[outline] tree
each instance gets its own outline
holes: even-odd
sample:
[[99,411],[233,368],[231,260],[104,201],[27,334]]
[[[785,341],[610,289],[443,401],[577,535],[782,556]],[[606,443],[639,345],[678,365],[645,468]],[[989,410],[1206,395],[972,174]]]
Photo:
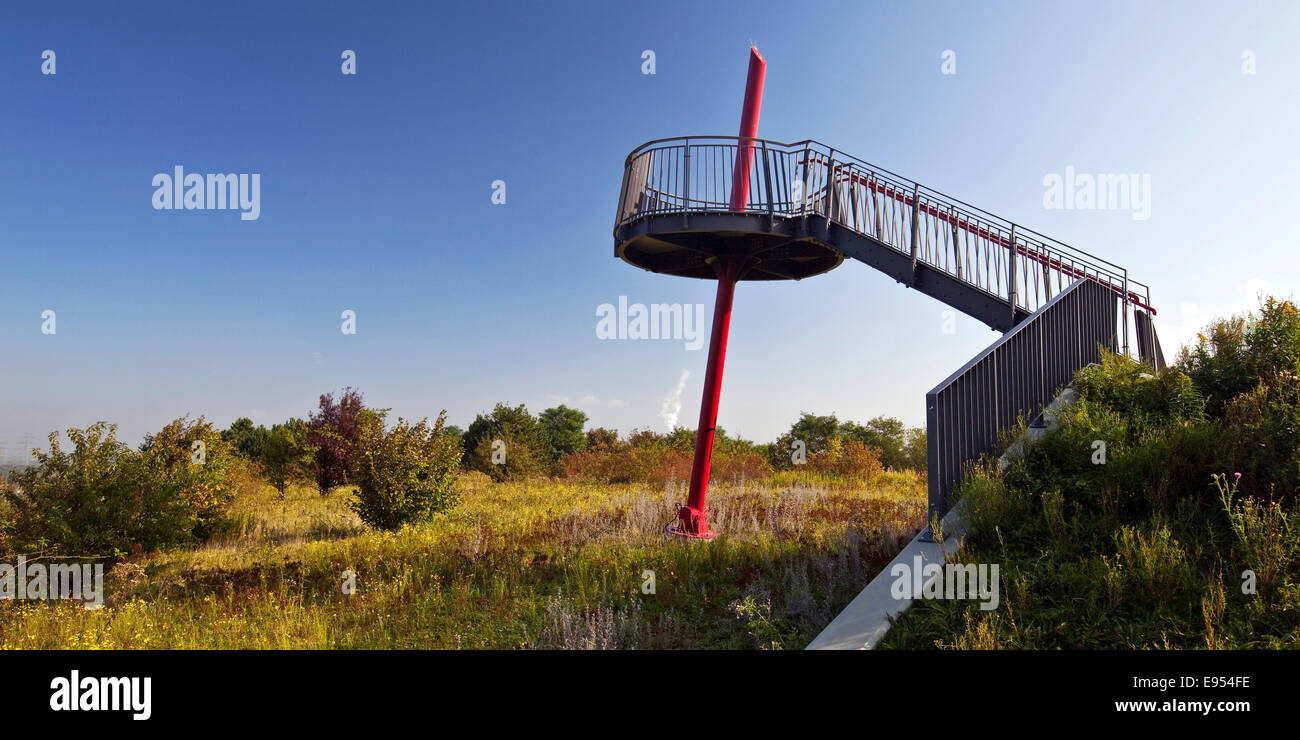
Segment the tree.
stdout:
[[[840,435],[840,424],[835,415],[819,416],[805,412],[801,412],[800,418],[792,424],[789,431],[780,435],[767,450],[767,461],[774,467],[780,469],[789,469],[795,466],[794,460],[796,450],[800,451],[806,462],[807,456],[824,451],[830,443]],[[796,443],[802,443],[801,450]]]
[[789,434],[791,438],[803,441],[809,454],[817,453],[825,450],[830,440],[840,435],[840,425],[835,415],[819,416],[806,412],[801,412],[800,418],[790,427]]
[[851,422],[842,423],[840,433],[847,439],[852,439],[879,450],[880,461],[885,467],[893,469],[901,468],[903,464],[903,451],[906,440],[906,427],[900,419],[890,417],[878,416],[861,425]]
[[320,395],[318,411],[311,415],[307,423],[308,441],[316,450],[311,472],[323,496],[335,487],[351,483],[356,470],[358,441],[361,429],[361,417],[364,406],[362,394],[348,386],[341,392],[337,402],[330,393]]
[[580,451],[586,447],[587,440],[583,430],[588,419],[587,415],[579,410],[560,405],[543,411],[539,416],[539,422],[546,438],[547,448],[546,453],[548,462],[554,466],[565,455]]
[[922,472],[927,470],[928,453],[927,440],[927,431],[923,428],[912,428],[908,433],[903,453],[903,467]]
[[299,419],[292,419],[284,424],[274,425],[266,434],[260,445],[259,461],[266,479],[278,492],[282,501],[285,497],[287,489],[291,483],[309,476],[315,459],[316,450],[309,441],[309,433],[305,422]]
[[241,455],[250,460],[256,460],[260,453],[259,447],[263,442],[268,432],[264,426],[254,426],[252,420],[247,417],[241,417],[233,422],[229,428],[221,433],[222,438],[236,449]]
[[537,418],[531,415],[523,404],[513,407],[499,402],[489,415],[479,414],[467,429],[463,441],[467,466],[485,473],[497,481],[520,479],[540,471],[545,461],[547,440],[545,433]]
[[360,451],[356,473],[357,493],[350,506],[367,525],[392,531],[405,524],[428,520],[438,513],[453,508],[460,498],[455,484],[462,453],[459,441],[445,433],[445,410],[431,428],[425,418],[413,426],[400,417],[392,429],[385,431],[386,411],[367,411],[363,416],[360,435]]

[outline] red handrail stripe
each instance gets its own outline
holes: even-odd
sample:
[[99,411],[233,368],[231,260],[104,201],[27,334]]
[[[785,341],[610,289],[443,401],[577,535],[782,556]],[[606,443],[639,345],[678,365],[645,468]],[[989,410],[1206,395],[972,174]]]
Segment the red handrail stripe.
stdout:
[[[1068,267],[1061,261],[1027,249],[1020,245],[1015,245],[1015,252],[1037,263],[1059,271],[1073,278],[1085,278],[1106,286],[1120,296],[1124,296],[1124,289],[1109,280],[1104,280],[1098,275],[1089,275],[1086,270]],[[1002,235],[949,214],[933,206],[922,203],[918,206],[920,211],[958,228],[990,241],[1001,247],[1010,247],[1010,240]],[[898,201],[906,206],[912,206],[912,199],[909,194],[890,187],[874,178],[866,178],[837,164],[837,181],[860,184],[875,192],[879,192]],[[1139,294],[1129,291],[1129,302],[1148,311],[1153,315],[1157,314],[1156,310],[1142,301]],[[813,163],[828,164],[825,160],[815,156],[810,158]],[[804,164],[803,160],[796,160],[796,164]]]

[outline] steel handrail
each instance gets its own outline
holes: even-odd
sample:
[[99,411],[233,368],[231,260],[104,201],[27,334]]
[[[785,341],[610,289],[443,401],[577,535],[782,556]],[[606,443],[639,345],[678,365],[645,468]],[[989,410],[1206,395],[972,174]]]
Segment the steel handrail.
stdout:
[[[637,159],[655,152],[681,151],[688,158],[693,148],[723,148],[737,153],[741,143],[750,143],[753,156],[776,154],[776,158],[804,155],[806,159],[792,161],[795,167],[804,167],[806,182],[815,164],[824,169],[834,168],[834,175],[816,178],[816,193],[804,192],[802,201],[773,197],[770,160],[763,163],[763,181],[750,191],[759,199],[750,203],[751,210],[787,217],[816,213],[824,197],[828,215],[837,207],[830,196],[845,183],[882,194],[901,205],[1007,251],[1046,268],[1046,276],[1018,274],[1007,265],[1007,280],[1034,281],[1033,293],[1051,297],[1050,278],[1053,270],[1070,279],[1086,278],[1107,285],[1128,303],[1151,312],[1149,286],[1128,277],[1127,270],[1112,262],[1037,232],[898,174],[811,139],[794,142],[721,135],[658,138],[638,146],[625,158],[625,175],[616,229],[647,214],[625,210],[628,187],[636,187],[642,192],[653,191],[662,202],[675,202],[673,211],[685,213],[723,210],[727,203],[689,195],[690,162],[684,172],[669,171],[669,179],[683,178],[685,194],[629,182],[628,176]],[[1029,295],[1018,295],[1011,285],[1001,286],[1003,267],[1001,255],[986,255],[985,285],[963,277],[960,265],[956,269],[957,276],[970,284],[987,290],[996,278],[1000,291],[1004,286],[1025,309],[1032,310]],[[916,258],[948,273],[953,271],[920,254]],[[898,250],[904,245],[876,239]],[[891,228],[899,232],[899,224],[890,223]],[[959,245],[951,244],[955,256]],[[975,259],[980,260],[977,243]]]

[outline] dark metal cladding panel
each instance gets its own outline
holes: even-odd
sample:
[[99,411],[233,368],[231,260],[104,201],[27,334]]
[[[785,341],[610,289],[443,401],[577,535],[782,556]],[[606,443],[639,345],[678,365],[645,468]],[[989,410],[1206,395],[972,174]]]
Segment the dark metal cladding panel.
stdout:
[[1098,346],[1117,349],[1118,297],[1108,287],[1082,278],[1060,293],[927,395],[930,515],[941,516],[947,509],[949,495],[973,462],[981,456],[999,453],[999,432],[1014,425],[1022,414],[1030,420],[1082,367],[1098,360]]
[[940,481],[943,477],[935,472],[936,468],[942,469],[942,462],[940,456],[938,398],[940,394],[930,392],[926,396],[927,458],[929,471],[927,478],[928,499],[930,503],[929,518],[937,513],[934,503],[939,497],[941,489]]

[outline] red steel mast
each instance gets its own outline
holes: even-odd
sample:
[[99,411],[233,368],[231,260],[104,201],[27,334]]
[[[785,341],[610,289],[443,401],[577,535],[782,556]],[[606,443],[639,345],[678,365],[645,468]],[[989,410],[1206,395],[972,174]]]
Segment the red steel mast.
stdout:
[[[705,506],[720,397],[720,392],[736,281],[746,261],[744,257],[723,255],[712,259],[718,282],[696,442],[687,504],[679,510],[679,522],[666,530],[672,534],[699,539],[711,539],[716,535],[708,527],[709,510]],[[752,159],[762,100],[766,63],[756,47],[751,48],[739,135],[729,206],[731,212],[745,212],[748,199]]]

